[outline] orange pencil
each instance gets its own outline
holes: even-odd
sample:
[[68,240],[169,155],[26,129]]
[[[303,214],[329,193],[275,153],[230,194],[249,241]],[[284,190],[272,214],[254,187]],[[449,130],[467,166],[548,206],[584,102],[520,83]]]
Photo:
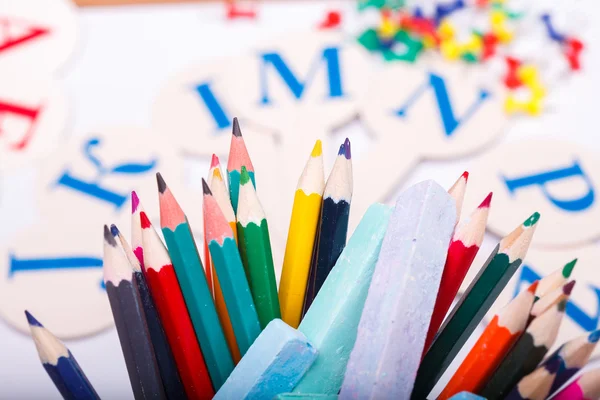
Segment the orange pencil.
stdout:
[[[228,190],[222,176],[220,162],[217,156],[213,154],[208,179],[208,184],[218,205],[225,216],[233,232],[234,238],[237,243],[237,228],[235,215],[231,204]],[[221,325],[224,331],[228,346],[231,352],[234,363],[237,364],[241,358],[241,356],[227,309],[220,284],[211,262],[211,273],[213,277],[215,304]],[[209,247],[205,236],[205,250]],[[207,254],[206,260],[210,260],[210,255],[208,251]]]
[[493,318],[440,395],[437,400],[448,399],[459,392],[466,391],[473,393],[478,393],[486,383],[503,359],[507,352],[519,338],[526,327],[530,311],[534,301],[534,294],[539,281],[534,281],[528,289],[522,292],[516,297]]

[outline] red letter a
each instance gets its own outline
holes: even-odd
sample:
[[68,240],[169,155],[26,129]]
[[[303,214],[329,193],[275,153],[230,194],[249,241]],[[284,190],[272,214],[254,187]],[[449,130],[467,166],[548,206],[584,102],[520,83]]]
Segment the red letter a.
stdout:
[[12,20],[8,18],[0,18],[0,53],[29,41],[34,40],[50,33],[50,29],[38,26],[31,25],[21,21]]
[[4,118],[12,116],[19,119],[27,119],[28,125],[21,139],[15,143],[11,143],[11,148],[14,150],[21,150],[25,148],[33,135],[35,131],[36,123],[42,109],[42,106],[30,107],[12,103],[4,102],[0,99],[0,136],[2,133],[2,125]]

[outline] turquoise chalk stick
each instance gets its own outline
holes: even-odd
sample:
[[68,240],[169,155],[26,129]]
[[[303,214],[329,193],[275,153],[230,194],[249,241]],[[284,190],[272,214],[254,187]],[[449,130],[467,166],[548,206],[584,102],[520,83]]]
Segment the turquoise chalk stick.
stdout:
[[381,204],[374,204],[368,209],[302,321],[298,329],[315,345],[319,354],[316,361],[293,391],[295,393],[319,393],[337,395],[342,385],[347,362],[356,339],[357,330],[373,273],[391,212],[391,208]]
[[274,400],[337,400],[338,398],[337,394],[310,394],[308,393],[304,394],[296,393],[283,393],[285,394],[280,394],[274,397]]
[[266,399],[271,399],[279,394],[290,392],[314,362],[317,356],[317,351],[302,333],[292,328],[279,319],[274,319],[267,326],[248,350],[224,384],[214,397],[215,400]]
[[471,393],[469,392],[461,392],[457,394],[450,398],[450,400],[486,400],[485,398]]

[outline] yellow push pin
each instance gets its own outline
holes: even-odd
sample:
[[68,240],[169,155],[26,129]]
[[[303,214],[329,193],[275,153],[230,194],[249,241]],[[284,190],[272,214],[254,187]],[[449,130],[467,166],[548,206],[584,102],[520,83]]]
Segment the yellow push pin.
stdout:
[[451,61],[457,60],[460,56],[461,52],[458,43],[453,39],[442,40],[440,47],[440,51],[444,58]]
[[490,20],[491,30],[501,43],[505,44],[510,42],[513,38],[513,33],[507,27],[506,20],[506,16],[504,12],[499,10],[493,10],[490,14]]
[[438,28],[438,32],[439,36],[442,41],[450,39],[453,39],[456,31],[452,23],[446,19],[444,19],[440,24]]
[[378,29],[378,32],[381,38],[386,39],[390,39],[396,34],[397,30],[397,26],[388,15],[382,13],[382,18],[381,23]]

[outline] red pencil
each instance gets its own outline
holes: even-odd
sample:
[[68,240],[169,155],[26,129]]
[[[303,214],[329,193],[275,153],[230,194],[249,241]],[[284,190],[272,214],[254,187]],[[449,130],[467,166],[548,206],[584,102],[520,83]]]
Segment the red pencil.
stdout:
[[215,395],[208,372],[180,287],[167,250],[156,232],[153,228],[145,212],[141,211],[140,216],[144,254],[144,272],[153,298],[174,356],[177,367],[187,395],[189,399],[210,399]]
[[452,303],[476,255],[483,240],[492,197],[492,193],[489,193],[483,201],[471,215],[468,221],[463,222],[457,227],[450,243],[438,293],[425,343],[424,352],[428,350]]

